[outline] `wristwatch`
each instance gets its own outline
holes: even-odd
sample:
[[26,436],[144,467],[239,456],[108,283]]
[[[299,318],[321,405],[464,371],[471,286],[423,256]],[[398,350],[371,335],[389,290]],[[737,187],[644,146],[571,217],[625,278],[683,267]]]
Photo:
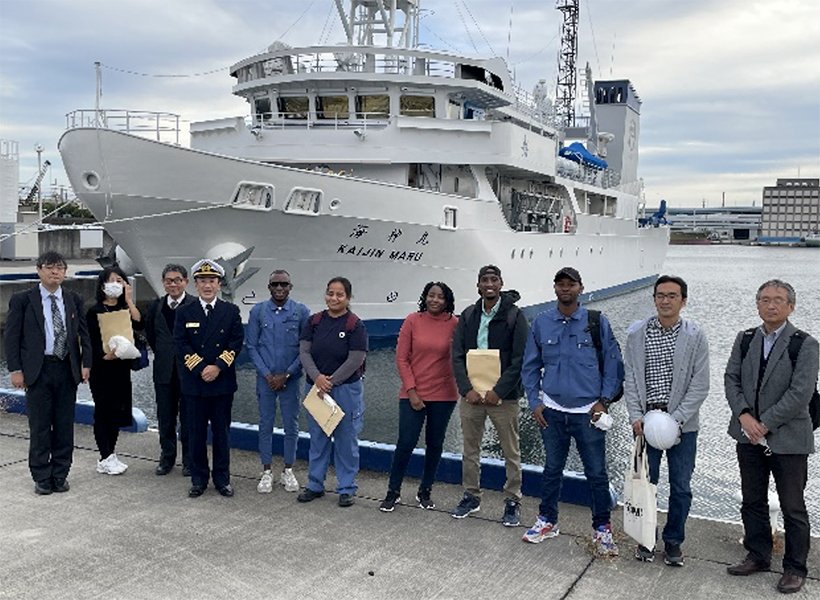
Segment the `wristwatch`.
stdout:
[[608,410],[609,406],[613,403],[612,402],[609,398],[603,397],[599,397],[599,402]]

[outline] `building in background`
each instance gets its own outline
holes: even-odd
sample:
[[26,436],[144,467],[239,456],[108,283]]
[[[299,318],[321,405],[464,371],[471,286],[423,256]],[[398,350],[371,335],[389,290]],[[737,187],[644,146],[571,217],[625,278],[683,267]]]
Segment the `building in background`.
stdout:
[[820,231],[820,178],[784,178],[777,180],[776,185],[763,187],[762,224],[762,234],[759,241],[763,243],[776,244],[793,244],[803,242],[814,233]]

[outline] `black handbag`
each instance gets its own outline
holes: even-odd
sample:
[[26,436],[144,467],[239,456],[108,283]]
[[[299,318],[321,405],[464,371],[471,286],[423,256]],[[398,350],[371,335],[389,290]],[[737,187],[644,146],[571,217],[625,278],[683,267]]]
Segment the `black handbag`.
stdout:
[[139,371],[149,366],[148,349],[147,340],[143,331],[134,331],[134,345],[140,352],[140,357],[138,358],[132,359],[131,368],[132,371]]

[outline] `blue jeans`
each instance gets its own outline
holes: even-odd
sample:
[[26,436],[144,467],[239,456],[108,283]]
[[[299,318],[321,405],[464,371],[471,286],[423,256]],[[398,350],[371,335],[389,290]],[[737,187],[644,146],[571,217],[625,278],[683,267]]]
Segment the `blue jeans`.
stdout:
[[270,389],[264,377],[257,376],[257,391],[259,410],[259,424],[258,439],[260,459],[263,465],[270,465],[272,461],[272,432],[276,415],[278,399],[280,407],[285,434],[284,441],[284,464],[293,465],[295,461],[299,429],[298,424],[300,402],[298,397],[299,387],[299,380],[291,378],[283,390],[275,391]]
[[[685,541],[685,527],[692,501],[691,480],[695,465],[697,445],[697,431],[682,433],[680,442],[666,451],[667,462],[668,466],[670,491],[667,520],[663,530],[662,538],[665,543],[680,545]],[[650,482],[654,484],[658,483],[661,457],[663,452],[647,444]]]
[[421,489],[431,489],[441,457],[446,430],[457,401],[439,401],[427,402],[422,410],[418,411],[412,408],[409,399],[401,398],[399,402],[399,435],[394,454],[388,487],[389,491],[399,492],[410,459],[419,439],[422,427],[426,421],[425,444],[426,442],[424,470],[420,485]]
[[[352,383],[334,386],[330,394],[345,414],[334,431],[332,439],[326,435],[319,425],[308,412],[307,417],[310,436],[309,463],[309,479],[306,488],[316,492],[324,491],[324,484],[332,453],[337,479],[336,491],[340,494],[354,494],[358,488],[355,479],[359,469],[359,457],[358,436],[362,430],[364,406],[363,399],[363,383],[361,379]],[[308,383],[306,392],[312,387]]]
[[570,445],[570,439],[574,438],[584,469],[584,473],[591,491],[592,528],[610,523],[610,509],[612,500],[606,466],[605,432],[591,425],[589,413],[567,413],[545,407],[542,413],[549,426],[541,430],[546,456],[543,473],[539,513],[549,522],[558,523],[558,506],[563,478],[563,473]]

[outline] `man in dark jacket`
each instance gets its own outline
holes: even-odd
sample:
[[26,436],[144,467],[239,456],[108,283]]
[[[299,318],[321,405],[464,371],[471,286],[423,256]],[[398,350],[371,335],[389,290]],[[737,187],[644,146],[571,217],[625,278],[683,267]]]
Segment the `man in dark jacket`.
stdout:
[[152,301],[148,306],[145,319],[145,331],[148,342],[154,353],[153,371],[160,445],[161,452],[156,474],[162,476],[170,472],[176,462],[177,452],[177,415],[179,419],[181,432],[183,476],[190,476],[189,439],[188,417],[185,403],[181,401],[179,374],[181,366],[181,358],[177,356],[173,336],[175,320],[179,308],[196,300],[195,296],[188,295],[185,291],[188,284],[187,269],[179,264],[167,264],[162,273],[162,281],[166,294]]
[[[787,283],[776,279],[765,282],[757,291],[756,302],[762,323],[759,327],[738,333],[724,374],[725,392],[732,414],[727,432],[735,440],[742,488],[741,514],[745,532],[744,544],[747,554],[743,562],[726,568],[729,575],[742,576],[769,570],[773,546],[768,506],[768,493],[770,474],[774,477],[785,525],[785,551],[782,564],[783,574],[776,587],[782,593],[795,593],[803,587],[807,573],[807,560],[810,544],[810,525],[804,498],[804,492],[808,477],[807,458],[815,449],[809,406],[818,378],[818,341],[794,327],[788,318],[795,309],[796,291]],[[800,344],[795,358],[793,347]]]
[[[520,507],[522,479],[519,438],[519,411],[518,400],[522,395],[520,372],[528,333],[528,325],[525,317],[515,304],[520,296],[516,291],[502,292],[503,282],[500,269],[492,264],[480,268],[477,284],[480,300],[465,309],[461,315],[453,338],[452,355],[455,377],[462,400],[459,407],[463,434],[463,461],[462,482],[465,489],[462,501],[451,513],[454,518],[463,518],[480,509],[481,496],[480,481],[480,450],[485,428],[486,417],[490,419],[496,429],[506,462],[505,507],[502,522],[505,526],[517,526],[520,522]],[[476,390],[468,373],[467,356],[471,350],[497,350],[500,364],[500,376],[489,390]]]
[[[174,337],[178,355],[184,363],[180,371],[180,383],[189,414],[190,429],[190,452],[192,485],[188,497],[196,498],[202,495],[211,477],[218,492],[225,497],[233,496],[234,491],[230,483],[229,435],[233,397],[237,384],[234,362],[243,345],[244,333],[238,306],[216,298],[225,275],[223,268],[215,261],[204,259],[195,264],[191,271],[200,299],[180,308],[175,321]],[[213,468],[208,470],[207,436],[209,423],[212,434]]]
[[61,288],[66,275],[67,263],[62,255],[54,251],[41,254],[36,263],[40,284],[32,289],[14,294],[10,301],[5,335],[6,357],[13,387],[26,390],[26,404],[30,430],[29,467],[35,483],[35,493],[43,495],[70,490],[67,478],[72,462],[76,393],[79,382],[88,380],[91,366],[91,347],[81,296]]

